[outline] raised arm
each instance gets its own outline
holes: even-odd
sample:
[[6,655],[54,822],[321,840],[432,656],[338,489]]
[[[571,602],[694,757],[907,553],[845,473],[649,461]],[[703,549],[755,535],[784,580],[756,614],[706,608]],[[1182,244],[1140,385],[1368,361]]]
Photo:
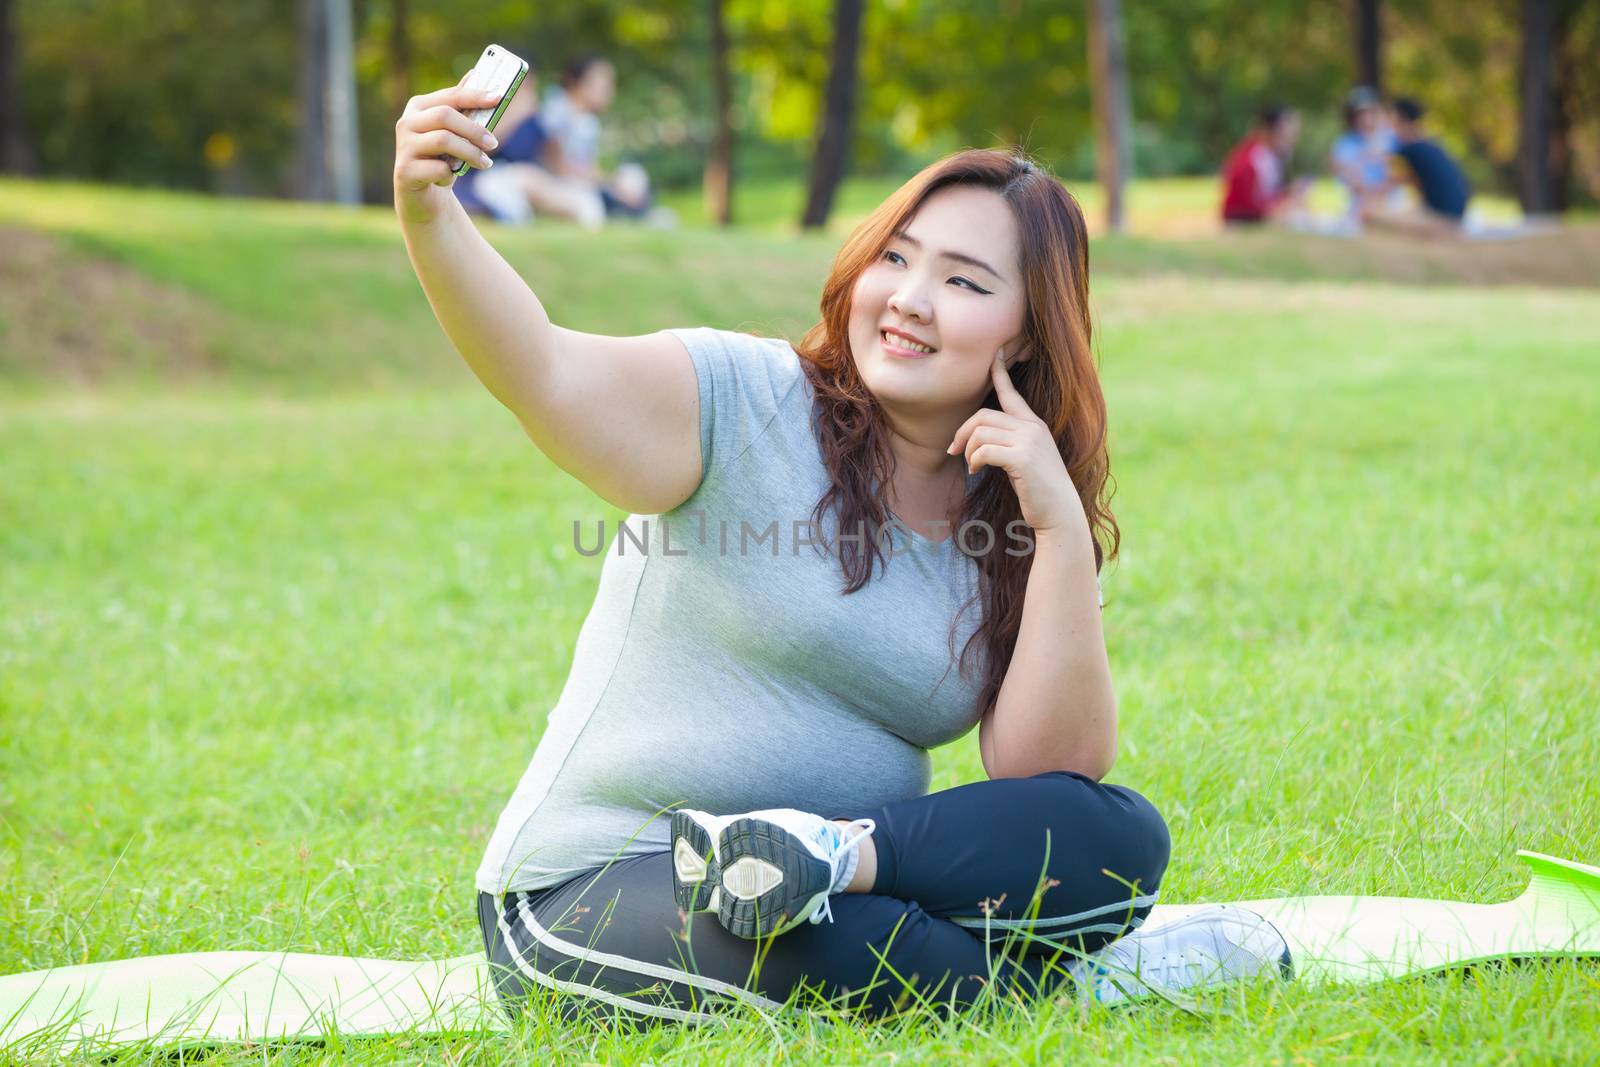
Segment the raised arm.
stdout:
[[413,98],[396,125],[395,203],[411,262],[444,332],[485,387],[516,416],[530,438],[553,461],[607,501],[630,512],[649,513],[671,509],[691,495],[701,480],[698,390],[693,363],[680,340],[668,333],[623,338],[582,333],[554,326],[540,301],[521,277],[482,236],[450,188],[455,180],[444,154],[486,168],[489,135],[461,113],[486,101],[460,86]]

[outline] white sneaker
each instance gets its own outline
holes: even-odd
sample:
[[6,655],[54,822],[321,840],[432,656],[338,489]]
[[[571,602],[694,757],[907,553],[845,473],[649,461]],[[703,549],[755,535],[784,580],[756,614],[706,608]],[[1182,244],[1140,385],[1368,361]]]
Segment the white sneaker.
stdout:
[[715,909],[723,926],[736,936],[751,939],[781,934],[805,922],[831,921],[830,894],[842,891],[856,871],[859,844],[876,829],[872,819],[858,820],[847,827],[813,814],[792,809],[772,809],[731,816],[714,816],[686,809],[673,814],[674,881],[678,904],[686,911]]
[[1100,1003],[1117,1004],[1141,997],[1194,991],[1240,979],[1248,979],[1267,973],[1277,973],[1287,980],[1293,977],[1291,950],[1281,933],[1261,915],[1233,905],[1214,905],[1158,927],[1136,930],[1103,947],[1072,968],[1085,992]]

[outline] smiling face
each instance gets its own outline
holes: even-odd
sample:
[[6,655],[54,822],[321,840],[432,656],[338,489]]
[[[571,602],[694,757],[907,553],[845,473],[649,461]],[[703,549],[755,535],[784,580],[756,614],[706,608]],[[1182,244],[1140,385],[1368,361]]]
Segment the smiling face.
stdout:
[[[889,409],[922,416],[954,413],[961,419],[976,409],[991,388],[991,363],[1003,346],[1009,365],[1015,366],[1026,313],[1026,295],[1020,271],[1018,230],[1012,209],[997,192],[983,187],[954,185],[932,194],[859,278],[853,290],[849,320],[849,344],[859,375],[875,397]],[[931,348],[932,352],[916,352],[914,341]]]

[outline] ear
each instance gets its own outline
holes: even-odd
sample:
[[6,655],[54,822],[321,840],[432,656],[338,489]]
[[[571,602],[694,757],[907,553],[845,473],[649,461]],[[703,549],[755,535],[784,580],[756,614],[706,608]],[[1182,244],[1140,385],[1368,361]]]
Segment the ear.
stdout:
[[1009,369],[1027,361],[1033,357],[1032,344],[1024,342],[1020,348],[1012,352],[1005,360],[1005,365]]

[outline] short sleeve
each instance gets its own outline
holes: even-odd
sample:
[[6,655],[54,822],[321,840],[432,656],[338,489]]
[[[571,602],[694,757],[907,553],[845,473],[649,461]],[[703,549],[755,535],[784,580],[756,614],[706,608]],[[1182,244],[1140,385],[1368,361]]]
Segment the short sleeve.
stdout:
[[693,362],[698,384],[703,490],[719,483],[730,466],[761,437],[779,413],[781,405],[803,377],[798,355],[788,341],[778,338],[765,338],[734,332],[702,327],[666,330],[683,342]]

